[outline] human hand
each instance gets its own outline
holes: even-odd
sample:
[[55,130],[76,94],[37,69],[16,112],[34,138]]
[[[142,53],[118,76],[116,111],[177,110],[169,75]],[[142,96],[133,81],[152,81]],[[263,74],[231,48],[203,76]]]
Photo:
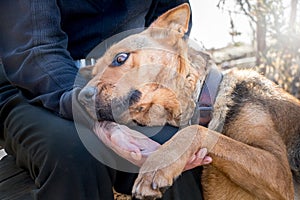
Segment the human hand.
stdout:
[[[149,155],[160,147],[160,144],[147,137],[141,133],[137,131],[131,129],[123,125],[120,125],[113,122],[104,121],[100,122],[95,122],[94,131],[98,137],[104,144],[110,148],[120,156],[126,159],[137,166],[141,166]],[[207,164],[211,163],[212,159],[211,157],[207,156],[207,149],[203,148],[194,154],[186,165],[184,171],[194,168],[198,166]]]
[[137,166],[141,166],[149,155],[156,150],[157,150],[160,144],[152,140],[141,133],[137,131],[131,129],[123,125],[118,124],[113,122],[104,121],[100,122],[95,122],[94,131],[100,140],[107,146],[120,156],[124,158]]
[[200,166],[210,164],[212,162],[212,158],[206,154],[208,154],[208,152],[206,148],[202,148],[192,156],[186,165],[184,169],[184,171],[186,171],[194,168]]

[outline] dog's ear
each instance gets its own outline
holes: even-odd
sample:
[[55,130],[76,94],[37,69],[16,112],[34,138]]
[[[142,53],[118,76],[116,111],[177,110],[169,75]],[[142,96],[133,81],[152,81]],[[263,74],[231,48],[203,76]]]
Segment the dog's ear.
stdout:
[[94,66],[95,65],[89,65],[84,67],[83,67],[79,69],[79,74],[84,78],[87,80],[93,79],[92,78],[92,73]]
[[188,3],[184,3],[170,10],[163,14],[154,21],[150,26],[150,28],[158,28],[169,29],[177,31],[182,38],[186,32],[187,32],[189,28],[190,12],[190,7]]
[[187,59],[187,55],[186,42],[182,39],[189,29],[190,13],[190,7],[188,3],[184,3],[170,10],[163,14],[159,17],[152,23],[147,31],[152,37],[158,40],[162,40],[169,45],[174,47],[178,51],[178,55],[180,55],[180,64],[177,71],[185,77],[188,72],[186,60]]

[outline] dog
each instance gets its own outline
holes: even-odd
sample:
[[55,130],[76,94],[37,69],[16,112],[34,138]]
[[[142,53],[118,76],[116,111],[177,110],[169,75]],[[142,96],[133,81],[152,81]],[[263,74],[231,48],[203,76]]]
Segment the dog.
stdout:
[[205,200],[236,199],[250,200],[255,199],[294,199],[294,187],[298,187],[300,180],[300,101],[278,87],[272,82],[254,71],[233,69],[221,73],[214,65],[207,54],[192,47],[186,39],[185,34],[188,30],[190,8],[188,4],[183,4],[164,13],[143,32],[129,36],[110,47],[94,66],[87,67],[83,70],[90,80],[78,95],[79,100],[95,120],[109,120],[124,124],[136,124],[144,126],[158,126],[169,124],[181,128],[173,137],[147,158],[141,169],[131,192],[138,198],[148,198],[153,199],[162,197],[164,189],[172,185],[173,181],[181,174],[190,157],[201,148],[207,148],[209,154],[213,159],[212,163],[203,167],[201,181]]

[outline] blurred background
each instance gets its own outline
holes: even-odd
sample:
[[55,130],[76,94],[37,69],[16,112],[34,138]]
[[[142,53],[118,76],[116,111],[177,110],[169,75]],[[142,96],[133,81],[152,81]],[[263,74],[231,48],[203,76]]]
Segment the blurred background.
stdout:
[[298,98],[300,98],[300,0],[211,0],[207,1],[201,0],[190,0],[193,13],[193,26],[191,34],[191,38],[196,41],[205,50],[211,53],[212,57],[221,69],[225,69],[234,67],[245,68],[253,68],[266,76]]

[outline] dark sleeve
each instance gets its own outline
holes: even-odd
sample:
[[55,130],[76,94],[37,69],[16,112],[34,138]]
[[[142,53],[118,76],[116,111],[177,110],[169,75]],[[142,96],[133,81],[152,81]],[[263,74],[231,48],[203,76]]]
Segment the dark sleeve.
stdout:
[[60,23],[60,11],[55,0],[34,0],[26,1],[10,0],[0,2],[1,11],[0,16],[0,56],[2,57],[4,68],[9,80],[13,85],[17,86],[30,101],[36,103],[41,104],[46,108],[51,110],[66,118],[71,118],[71,92],[75,78],[77,73],[77,69],[67,49],[68,39],[66,34],[61,30]]
[[[153,1],[149,10],[149,11],[146,16],[145,22],[145,26],[147,27],[151,26],[149,25],[162,14],[170,9],[171,9],[181,4],[185,3],[189,3],[189,0],[153,0]],[[189,27],[189,31],[187,34],[189,35],[192,25],[192,15],[191,13]]]

